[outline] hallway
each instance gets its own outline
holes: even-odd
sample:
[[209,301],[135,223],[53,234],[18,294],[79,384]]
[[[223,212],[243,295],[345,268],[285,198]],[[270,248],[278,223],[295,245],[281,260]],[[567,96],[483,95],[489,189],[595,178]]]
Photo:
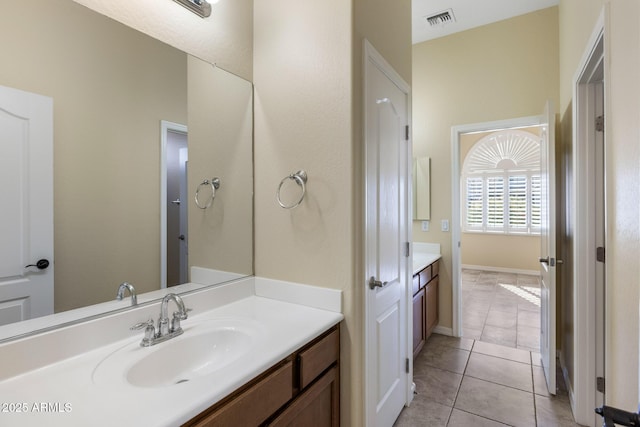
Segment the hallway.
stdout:
[[414,381],[416,385],[416,394],[410,408],[404,408],[394,426],[401,427],[428,426],[432,427],[483,426],[523,426],[538,427],[559,426],[563,427],[578,426],[573,420],[568,397],[561,374],[557,374],[558,392],[555,397],[548,394],[543,372],[538,359],[532,352],[464,338],[456,338],[433,334],[414,362]]

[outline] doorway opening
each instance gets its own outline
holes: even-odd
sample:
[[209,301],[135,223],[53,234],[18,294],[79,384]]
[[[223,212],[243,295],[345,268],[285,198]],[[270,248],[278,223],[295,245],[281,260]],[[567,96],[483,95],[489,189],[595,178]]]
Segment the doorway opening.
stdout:
[[540,159],[541,127],[537,125],[523,128],[509,128],[460,134],[460,163],[462,167],[460,180],[461,232],[460,236],[462,326],[462,337],[539,353],[541,295],[539,275],[540,231],[542,217]]
[[188,282],[188,207],[187,176],[188,155],[187,126],[162,120],[161,125],[161,287],[164,288]]

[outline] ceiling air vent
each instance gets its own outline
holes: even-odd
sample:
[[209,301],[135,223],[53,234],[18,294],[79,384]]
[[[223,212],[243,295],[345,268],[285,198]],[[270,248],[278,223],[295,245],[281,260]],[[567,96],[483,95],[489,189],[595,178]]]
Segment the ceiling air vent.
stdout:
[[447,9],[447,10],[426,16],[424,17],[431,26],[443,26],[455,22],[455,17],[453,13],[452,9]]

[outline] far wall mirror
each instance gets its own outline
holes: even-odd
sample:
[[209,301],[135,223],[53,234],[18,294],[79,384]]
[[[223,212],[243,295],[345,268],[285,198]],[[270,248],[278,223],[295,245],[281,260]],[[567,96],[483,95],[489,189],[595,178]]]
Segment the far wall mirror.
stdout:
[[414,180],[413,185],[413,220],[430,220],[430,158],[428,157],[413,158],[413,176]]
[[[111,310],[128,307],[129,300],[114,302],[119,283],[131,282],[139,294],[158,292],[163,281],[169,286],[191,280],[194,265],[216,273],[207,285],[253,274],[253,141],[252,131],[253,87],[249,82],[70,0],[33,0],[6,3],[0,16],[0,51],[6,60],[0,68],[0,86],[49,97],[53,100],[53,171],[48,180],[53,182],[53,216],[54,254],[25,255],[35,260],[46,257],[52,260],[55,314],[107,304]],[[30,275],[46,274],[17,264],[9,269],[0,264],[0,326],[28,313],[28,304],[14,305],[2,314],[3,302],[17,298],[1,294],[4,283]],[[186,137],[182,184],[166,184],[167,172],[162,165],[174,161],[166,133]],[[197,208],[193,198],[200,183],[215,178],[221,181],[214,201],[208,209]],[[182,208],[183,224],[168,230],[164,222]],[[161,264],[165,259],[170,263],[181,261],[188,266],[167,271]],[[19,242],[5,242],[0,251],[18,251]],[[168,248],[163,241],[179,241],[180,245]],[[208,199],[207,188],[203,186],[200,198]]]

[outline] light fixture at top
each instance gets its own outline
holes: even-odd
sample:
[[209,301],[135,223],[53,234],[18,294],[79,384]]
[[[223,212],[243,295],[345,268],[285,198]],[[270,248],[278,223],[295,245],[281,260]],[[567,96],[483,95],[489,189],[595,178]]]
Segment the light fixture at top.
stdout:
[[[211,4],[205,0],[173,0],[203,18],[209,17],[211,14]],[[212,0],[212,3],[217,3],[218,0]]]

